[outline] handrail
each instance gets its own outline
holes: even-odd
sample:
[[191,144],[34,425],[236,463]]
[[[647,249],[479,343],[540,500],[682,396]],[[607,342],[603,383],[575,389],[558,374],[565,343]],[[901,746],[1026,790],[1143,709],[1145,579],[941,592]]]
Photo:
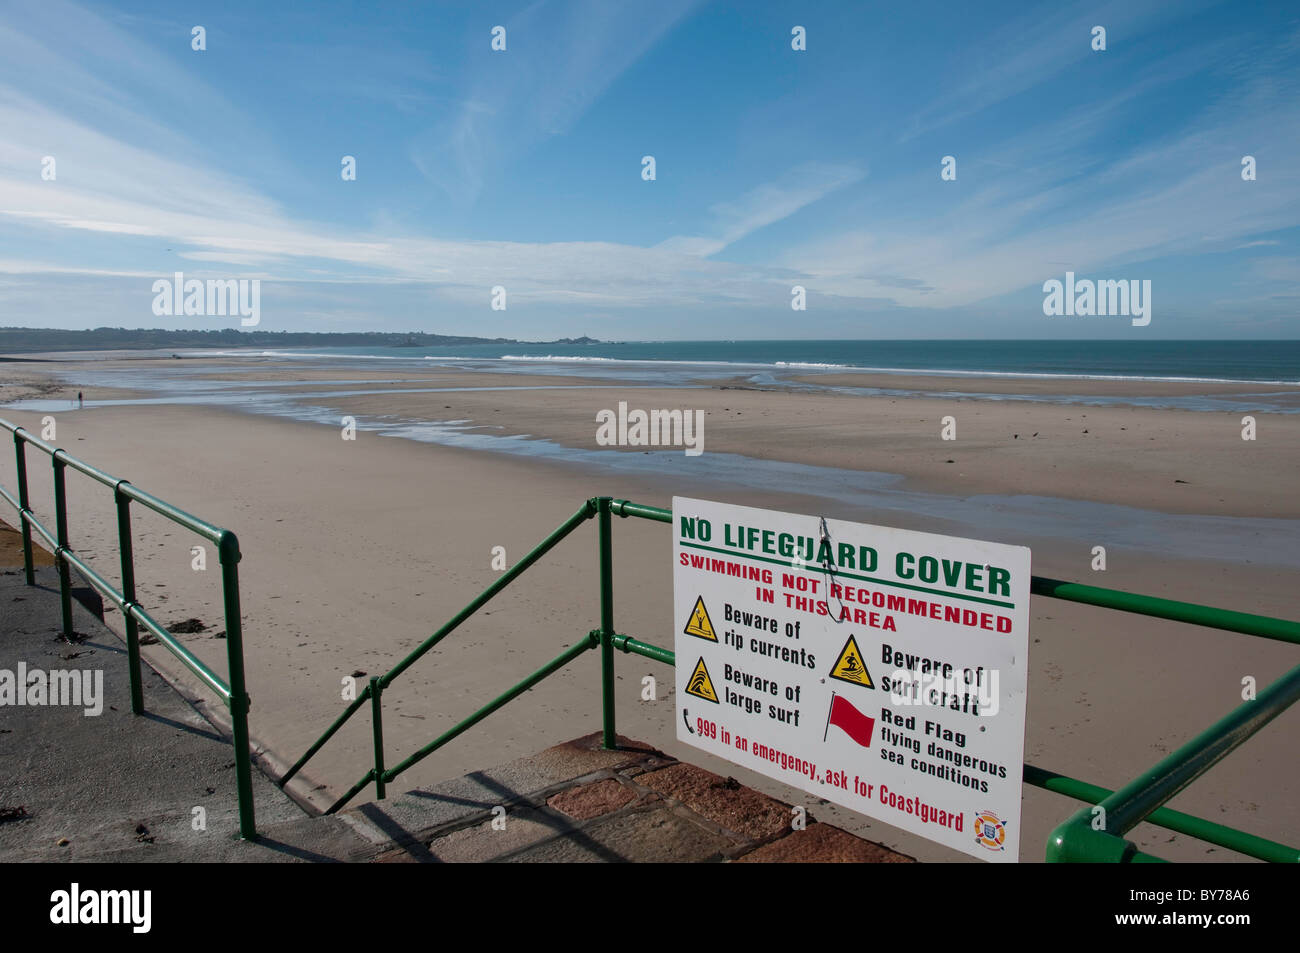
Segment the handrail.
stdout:
[[[280,780],[282,788],[369,698],[375,718],[375,765],[325,811],[336,813],[373,780],[381,800],[387,783],[588,649],[602,648],[603,744],[615,748],[613,681],[614,650],[675,665],[675,652],[614,631],[611,516],[671,523],[672,510],[606,497],[588,499],[575,514],[386,675],[375,678]],[[392,768],[384,769],[378,704],[381,690],[588,518],[599,517],[600,625],[580,642]],[[1048,861],[1086,861],[1162,862],[1119,837],[1143,821],[1271,862],[1300,862],[1298,849],[1162,806],[1300,697],[1299,667],[1117,792],[1024,763],[1023,782],[1094,805],[1077,813],[1053,832],[1046,851]],[[1031,594],[1299,644],[1300,623],[1280,619],[1033,576]],[[1091,823],[1098,806],[1107,820],[1102,831],[1094,831]]]
[[409,654],[380,679],[382,687],[386,687],[412,664],[458,627],[461,623],[489,601],[587,519],[596,514],[589,501],[564,523],[526,555],[521,560],[448,622]]
[[144,491],[137,489],[127,481],[113,476],[28,433],[25,429],[0,418],[0,426],[14,433],[17,438],[17,431],[23,431],[23,442],[36,447],[52,457],[60,455],[66,464],[106,486],[115,490],[119,489],[131,499],[208,539],[215,544],[220,544],[222,535],[228,532],[194,516]]
[[1296,644],[1300,644],[1300,623],[1292,621],[1115,590],[1033,576],[1031,580],[1031,593],[1068,601],[1187,623]]
[[[23,542],[25,583],[35,585],[32,540],[33,530],[52,547],[59,575],[63,635],[69,639],[73,634],[70,569],[75,569],[96,590],[124,614],[132,711],[136,716],[144,713],[138,629],[142,626],[220,699],[230,712],[232,742],[234,746],[240,834],[245,839],[257,839],[247,717],[250,706],[245,680],[237,564],[242,558],[236,534],[198,518],[135,486],[75,457],[2,418],[0,427],[13,434],[18,486],[17,498],[0,484],[0,496],[18,511]],[[228,668],[228,681],[221,677],[172,636],[136,599],[130,503],[136,502],[215,544],[221,568]],[[112,489],[117,511],[119,555],[122,582],[120,591],[76,554],[69,542],[65,472],[69,467]],[[54,479],[56,533],[51,533],[34,515],[30,506],[25,447],[32,446],[50,456]]]
[[581,508],[451,619],[426,639],[388,672],[371,683],[331,725],[326,731],[280,778],[278,784],[282,789],[377,689],[381,691],[389,685],[402,673],[531,566],[583,522],[595,515],[596,511],[588,500]]
[[376,756],[377,764],[324,813],[335,813],[365,787],[373,779],[378,786],[385,784],[512,700],[564,666],[574,658],[599,644],[597,632],[593,632],[586,640],[577,643],[495,699],[390,769],[382,770],[382,753]]
[[[1296,849],[1273,841],[1165,807],[1159,807],[1144,819],[1148,823],[1241,853],[1272,862],[1290,863],[1296,861]],[[1116,792],[1109,789],[1025,764],[1022,776],[1025,783],[1093,805],[1099,805]],[[1090,821],[1093,812],[1088,809]]]
[[[1198,778],[1300,698],[1300,665],[1172,753],[1091,809],[1081,810],[1049,834],[1047,852],[1049,860],[1071,862],[1123,861],[1131,859],[1136,848],[1120,836],[1145,820],[1150,821],[1155,811]],[[1272,844],[1282,853],[1279,857],[1271,849],[1269,859],[1300,862],[1300,850]],[[1243,851],[1259,858],[1259,852]]]

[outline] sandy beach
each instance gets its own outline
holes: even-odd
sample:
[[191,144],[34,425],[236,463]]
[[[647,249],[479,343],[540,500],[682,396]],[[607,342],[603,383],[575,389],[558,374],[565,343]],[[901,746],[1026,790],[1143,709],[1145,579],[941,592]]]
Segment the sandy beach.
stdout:
[[[353,371],[216,359],[182,362],[199,381],[310,383],[384,392],[328,397],[329,412],[362,420],[355,442],[341,439],[341,425],[244,412],[232,405],[104,405],[145,394],[137,388],[86,386],[87,408],[55,411],[58,446],[239,535],[252,731],[259,745],[292,762],[342,708],[341,679],[381,674],[500,574],[491,567],[493,547],[502,546],[511,564],[593,495],[609,495],[665,507],[676,494],[944,533],[982,496],[1051,498],[1063,511],[1079,504],[1135,508],[1162,520],[1228,518],[1248,537],[1256,519],[1281,536],[1299,515],[1300,414],[1258,414],[1256,441],[1243,441],[1241,415],[1136,406],[802,392],[716,381],[685,388],[631,386],[588,375],[389,370]],[[1034,598],[1026,760],[1037,766],[1114,788],[1235,707],[1248,674],[1263,687],[1295,663],[1288,645]],[[426,742],[585,634],[597,621],[595,528],[586,526],[398,681],[385,697],[389,763]],[[1090,570],[1091,550],[1108,537],[1007,520],[996,538],[1032,546],[1035,574],[1288,618],[1298,615],[1293,554],[1262,543],[1254,559],[1186,549],[1182,536],[1114,546],[1106,572]],[[399,790],[464,773],[591,731],[599,724],[598,656],[591,652],[402,777]],[[1291,710],[1172,803],[1173,807],[1286,842],[1300,832],[1300,775],[1294,753],[1300,714]],[[198,616],[210,629],[184,638],[201,657],[223,668],[218,573],[191,569],[193,539],[159,519],[139,514],[136,551],[142,600],[165,623]],[[619,631],[671,647],[669,539],[662,525],[623,519],[615,525],[616,621]],[[798,803],[809,796],[676,745],[671,671],[646,660],[619,656],[619,731]],[[622,401],[633,407],[703,410],[704,454],[656,449],[654,467],[612,465],[651,448],[601,447],[595,440],[597,412]],[[891,477],[888,486],[936,503],[913,510],[828,491],[817,481],[730,482],[700,462],[743,457],[754,470],[778,463]],[[101,486],[69,477],[71,534],[79,552],[117,579],[112,496]],[[308,767],[324,802],[364,774],[370,757],[369,720],[359,716]],[[77,391],[49,378],[78,370],[68,364],[0,364],[0,402],[36,397],[72,403]],[[916,837],[814,800],[811,813],[923,860],[962,859]],[[418,423],[500,438],[515,435],[561,448],[531,455],[383,436]],[[1039,861],[1048,831],[1076,809],[1075,802],[1026,786],[1023,860]],[[1187,838],[1142,825],[1131,837],[1169,860],[1238,859]],[[1044,394],[1041,382],[959,379],[953,390]],[[822,375],[818,385],[900,388],[917,382],[855,374],[847,383]],[[29,462],[38,512],[51,514],[49,468]],[[0,415],[38,433],[47,411],[0,408]],[[1123,396],[1126,384],[1091,380],[1085,392]],[[1207,385],[1163,383],[1151,392],[1207,392]],[[13,487],[13,458],[0,452],[0,482]],[[644,675],[657,678],[657,701],[639,700]],[[955,417],[957,440],[940,439],[945,416]],[[149,649],[150,661],[174,673],[171,657]],[[115,363],[95,362],[100,377]]]

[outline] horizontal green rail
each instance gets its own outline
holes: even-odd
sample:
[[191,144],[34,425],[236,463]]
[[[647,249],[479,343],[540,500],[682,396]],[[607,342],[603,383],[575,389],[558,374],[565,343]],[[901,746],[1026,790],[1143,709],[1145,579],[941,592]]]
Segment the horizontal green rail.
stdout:
[[129,498],[206,538],[215,544],[220,544],[221,538],[230,532],[194,516],[153,495],[134,487],[130,483],[76,458],[27,432],[21,427],[0,418],[0,427],[16,434],[21,431],[24,442],[41,450],[51,456],[62,459],[67,465],[113,490],[121,487],[122,492]]
[[219,676],[177,640],[137,603],[130,602],[103,577],[71,551],[65,551],[63,558],[85,578],[87,582],[126,616],[130,616],[143,625],[198,678],[228,705],[232,696],[231,690]]
[[1296,644],[1300,644],[1300,623],[1292,621],[1149,596],[1034,576],[1031,582],[1031,592],[1038,595],[1115,610],[1187,623]]
[[[1031,593],[1061,600],[1187,623],[1296,644],[1300,644],[1300,622],[1217,608],[1036,576],[1031,576]],[[611,504],[614,515],[638,517],[661,522],[671,522],[672,510],[616,500]]]
[[[1300,862],[1299,849],[1162,806],[1300,697],[1299,667],[1117,792],[1027,764],[1023,766],[1023,782],[1103,808],[1107,822],[1103,831],[1092,830],[1093,808],[1082,810],[1054,832],[1048,847],[1048,859],[1164,863],[1118,836],[1144,822],[1271,862]],[[570,649],[391,769],[383,770],[380,733],[376,727],[376,765],[327,810],[338,811],[373,780],[382,798],[384,785],[590,648],[601,647],[605,746],[613,747],[613,651],[622,651],[674,666],[675,652],[613,630],[612,567],[609,516],[672,523],[672,510],[605,497],[591,499],[515,566],[377,682],[384,687],[587,519],[600,516],[600,625]],[[1030,591],[1035,595],[1291,643],[1300,645],[1300,623],[1292,621],[1033,576]],[[350,705],[281,780],[284,785],[371,696],[368,691]]]
[[[1292,847],[1166,807],[1159,807],[1143,819],[1147,823],[1273,863],[1293,863],[1297,861],[1297,849]],[[1093,805],[1099,805],[1115,793],[1110,789],[1025,764],[1022,772],[1025,783]],[[1088,810],[1090,824],[1093,811]]]
[[[1300,665],[1225,716],[1119,790],[1099,802],[1101,827],[1094,827],[1094,809],[1081,810],[1049,835],[1048,860],[1067,862],[1123,861],[1131,847],[1121,836],[1145,820],[1150,821],[1158,807],[1166,803],[1300,698]],[[1253,849],[1241,852],[1264,859],[1279,859],[1285,862],[1300,862],[1300,850],[1276,845],[1283,855],[1271,848],[1265,854]]]
[[[141,625],[207,687],[218,695],[231,713],[231,732],[234,749],[241,837],[255,840],[256,834],[247,715],[250,705],[245,684],[237,563],[242,559],[236,535],[198,518],[135,486],[75,457],[1,418],[0,427],[13,435],[18,487],[16,496],[0,484],[0,497],[17,510],[23,543],[26,585],[36,585],[31,537],[34,532],[51,546],[59,576],[63,636],[71,639],[73,631],[70,570],[74,570],[123,614],[125,623],[132,713],[144,714],[139,635]],[[223,679],[155,620],[137,600],[130,509],[133,501],[215,544],[222,569],[222,591],[226,628],[228,679]],[[117,513],[119,557],[122,581],[119,589],[75,553],[69,539],[65,474],[70,468],[113,490]],[[28,445],[49,455],[53,471],[56,529],[53,534],[36,517],[30,506],[26,453]]]
[[612,640],[615,647],[626,653],[635,654],[671,665],[675,665],[675,652],[636,639],[628,635],[615,634]]
[[227,707],[231,707],[234,697],[232,689],[210,668],[176,640],[173,635],[164,628],[151,616],[137,604],[131,604],[128,615],[152,633],[158,641],[183,663],[197,677],[214,692],[220,696]]
[[634,503],[624,500],[612,500],[611,505],[611,512],[615,515],[622,517],[636,517],[659,522],[672,523],[672,510]]

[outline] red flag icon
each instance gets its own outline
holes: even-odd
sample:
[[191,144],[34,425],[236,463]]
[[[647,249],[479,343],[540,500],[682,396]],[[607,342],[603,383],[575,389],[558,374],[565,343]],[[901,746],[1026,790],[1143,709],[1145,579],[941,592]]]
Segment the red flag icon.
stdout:
[[845,698],[833,693],[824,740],[831,724],[843,729],[861,747],[870,747],[871,739],[874,727],[874,719],[861,713],[852,703]]

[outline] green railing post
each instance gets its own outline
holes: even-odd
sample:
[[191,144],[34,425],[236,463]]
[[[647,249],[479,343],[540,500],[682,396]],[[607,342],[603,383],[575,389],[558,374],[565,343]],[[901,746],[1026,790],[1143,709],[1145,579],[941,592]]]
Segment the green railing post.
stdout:
[[138,623],[131,611],[136,604],[133,551],[130,517],[130,500],[121,490],[121,484],[127,481],[121,481],[114,489],[114,494],[117,510],[120,559],[129,673],[132,712],[136,715],[144,713],[140,659],[140,652]]
[[372,676],[369,681],[372,706],[372,720],[374,744],[374,773],[377,800],[383,800],[385,796],[384,766],[381,699],[382,687],[378,676]]
[[13,432],[15,448],[17,480],[20,508],[19,519],[22,537],[24,559],[25,579],[28,586],[35,585],[31,528],[27,518],[30,514],[30,508],[25,457],[25,444],[21,436],[21,427]]
[[[388,781],[393,780],[431,754],[511,701],[562,668],[579,655],[596,647],[599,641],[598,632],[594,630],[544,666],[503,694],[385,772]],[[370,782],[374,768],[368,770],[365,776],[324,813],[335,813]]]
[[219,558],[222,568],[224,605],[227,640],[232,738],[234,747],[241,837],[250,841],[257,838],[253,797],[248,725],[249,697],[246,690],[242,642],[242,626],[237,567],[241,557],[237,536],[229,531],[222,531],[218,545]]
[[598,504],[600,582],[600,628],[603,716],[603,748],[616,749],[614,648],[612,540],[611,497],[599,497]]
[[56,513],[57,550],[56,554],[60,583],[60,589],[63,635],[70,640],[74,633],[72,617],[70,568],[65,553],[69,548],[65,473],[66,463],[58,456],[62,451],[57,451],[52,456]]
[[[249,700],[246,689],[237,565],[241,558],[236,535],[199,519],[47,443],[6,420],[0,419],[0,427],[14,434],[18,493],[16,498],[0,483],[0,498],[18,510],[24,542],[24,560],[27,584],[35,585],[31,533],[36,532],[53,550],[59,576],[63,635],[69,639],[74,635],[70,577],[73,569],[99,594],[109,600],[124,613],[133,712],[140,715],[144,711],[139,648],[139,628],[143,626],[208,688],[217,693],[230,710],[242,838],[256,839],[248,718]],[[129,503],[136,502],[219,546],[229,665],[229,685],[163,628],[136,600]],[[115,589],[112,584],[74,552],[69,540],[66,471],[68,466],[113,490],[118,521],[122,591]],[[54,534],[31,511],[25,453],[28,443],[50,456],[53,469],[56,529]],[[584,505],[583,518],[591,516]]]
[[[414,649],[401,661],[379,679],[380,687],[385,688],[408,668],[456,629],[584,522],[596,516],[599,509],[596,498],[583,500],[582,506],[560,526],[446,623]],[[368,686],[313,744],[279,781],[282,788],[362,706],[371,691]],[[337,804],[345,803],[370,781],[370,773],[360,784]],[[390,782],[410,764],[405,762],[399,769],[386,771],[386,782]],[[600,643],[597,634],[587,647],[594,647]]]

